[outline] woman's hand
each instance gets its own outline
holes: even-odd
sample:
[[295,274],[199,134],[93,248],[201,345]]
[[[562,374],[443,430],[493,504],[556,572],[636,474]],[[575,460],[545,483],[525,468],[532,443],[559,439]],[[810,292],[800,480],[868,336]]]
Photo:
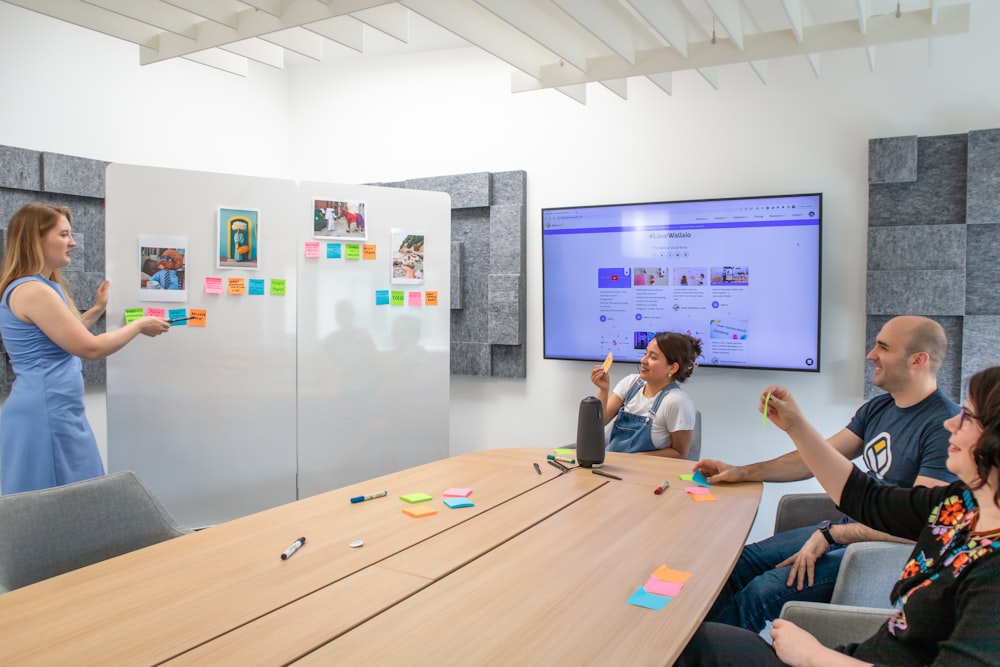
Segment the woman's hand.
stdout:
[[158,317],[146,316],[135,320],[141,333],[147,336],[154,337],[167,331],[171,328],[168,320]]
[[590,377],[593,384],[601,390],[605,392],[609,391],[610,385],[610,380],[608,374],[604,371],[603,364],[597,364],[592,370]]
[[98,287],[95,295],[94,308],[99,310],[100,313],[105,312],[109,301],[109,280],[104,280]]
[[789,621],[777,618],[773,623],[771,632],[772,646],[777,656],[782,662],[791,667],[811,667],[820,665],[824,667],[855,666],[871,665],[871,663],[861,661],[823,646],[814,636]]

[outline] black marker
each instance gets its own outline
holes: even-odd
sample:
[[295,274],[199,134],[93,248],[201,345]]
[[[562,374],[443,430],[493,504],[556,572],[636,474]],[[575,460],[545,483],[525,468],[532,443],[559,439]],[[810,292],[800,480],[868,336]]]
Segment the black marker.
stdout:
[[566,472],[569,470],[557,462],[548,458],[546,462],[555,467],[562,473]]
[[533,463],[535,469],[538,474],[541,475],[542,473],[540,468],[537,462]]
[[189,316],[181,318],[169,319],[168,322],[170,324],[187,321],[195,318],[193,317],[195,316]]
[[281,554],[281,559],[284,560],[288,559],[291,556],[305,543],[306,539],[305,537],[300,537],[287,549]]
[[608,473],[598,469],[592,469],[592,473],[598,475],[618,480],[622,480],[622,478],[618,476]]

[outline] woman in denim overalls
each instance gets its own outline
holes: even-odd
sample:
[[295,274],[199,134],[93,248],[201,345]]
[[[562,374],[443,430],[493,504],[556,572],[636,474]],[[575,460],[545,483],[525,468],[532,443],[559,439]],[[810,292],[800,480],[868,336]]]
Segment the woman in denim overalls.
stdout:
[[633,453],[644,453],[683,459],[689,451],[696,413],[694,404],[679,384],[689,377],[701,352],[700,340],[685,334],[665,332],[656,335],[648,344],[640,365],[640,372],[626,377],[617,384],[614,391],[610,391],[610,378],[601,365],[594,366],[590,378],[598,388],[597,398],[603,403],[606,424],[611,424],[606,450]]

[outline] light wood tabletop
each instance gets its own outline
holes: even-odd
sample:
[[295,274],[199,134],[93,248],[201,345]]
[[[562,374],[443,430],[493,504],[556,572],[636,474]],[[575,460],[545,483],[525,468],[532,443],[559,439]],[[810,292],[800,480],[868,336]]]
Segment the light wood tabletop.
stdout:
[[[732,567],[754,519],[761,493],[760,483],[712,487],[717,502],[692,502],[677,475],[689,472],[692,462],[608,452],[604,470],[623,479],[604,478],[579,467],[563,474],[544,462],[551,449],[500,449],[449,458],[270,509],[0,595],[0,664],[379,664],[671,664],[708,609]],[[660,565],[692,573],[684,588],[659,612],[626,603]],[[404,515],[401,494],[429,493],[435,515],[417,519]],[[474,507],[449,509],[441,497],[451,487],[471,488]],[[302,535],[307,541],[290,559],[280,560],[281,552]],[[349,498],[386,489],[387,497],[351,504]],[[671,487],[659,496],[652,491],[667,478]]]

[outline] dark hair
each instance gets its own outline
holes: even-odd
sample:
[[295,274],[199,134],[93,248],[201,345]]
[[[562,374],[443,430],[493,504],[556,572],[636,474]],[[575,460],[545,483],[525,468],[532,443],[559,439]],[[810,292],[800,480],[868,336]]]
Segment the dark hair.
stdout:
[[[1000,467],[1000,366],[992,366],[978,372],[970,378],[968,386],[968,399],[972,404],[977,420],[981,423],[983,431],[977,443],[974,453],[974,457],[979,477],[979,487],[989,480],[992,472]],[[1000,487],[994,492],[994,503],[1000,508]]]
[[672,332],[660,332],[653,339],[660,350],[670,363],[675,363],[679,364],[679,369],[673,380],[681,383],[690,376],[697,364],[696,360],[701,354],[701,341],[689,335]]

